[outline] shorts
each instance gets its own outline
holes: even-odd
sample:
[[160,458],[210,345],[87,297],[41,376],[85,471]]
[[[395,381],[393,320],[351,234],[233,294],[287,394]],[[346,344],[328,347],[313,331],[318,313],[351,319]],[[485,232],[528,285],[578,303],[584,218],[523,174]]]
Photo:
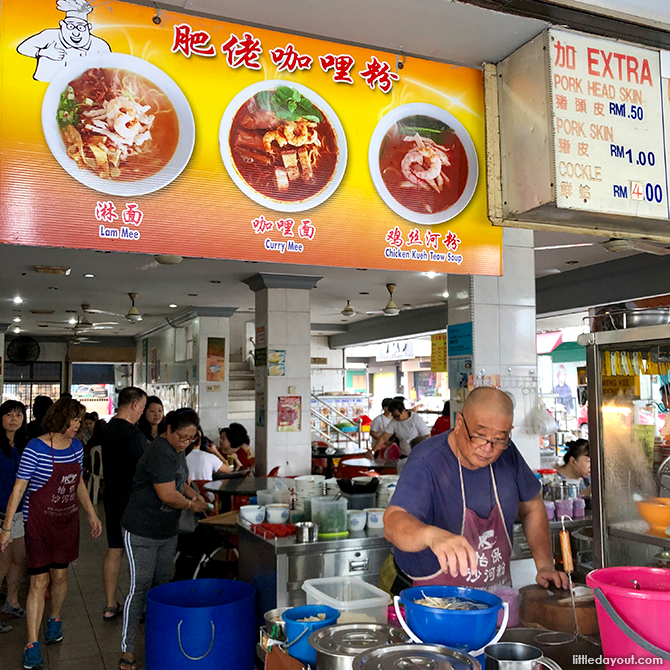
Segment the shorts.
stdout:
[[125,509],[125,505],[116,503],[110,501],[105,506],[105,525],[108,548],[113,549],[124,549],[123,531],[120,524],[123,513]]
[[[10,534],[11,540],[16,540],[25,537],[25,529],[22,512],[16,512],[12,520]],[[6,519],[4,514],[0,514],[0,519],[2,522],[3,528],[6,523]]]
[[51,570],[67,569],[69,567],[69,563],[52,563],[51,565],[35,568],[27,568],[26,572],[28,576],[30,576],[48,573]]
[[17,512],[14,516],[11,527],[11,539],[16,540],[25,537],[25,529],[23,517],[23,512]]

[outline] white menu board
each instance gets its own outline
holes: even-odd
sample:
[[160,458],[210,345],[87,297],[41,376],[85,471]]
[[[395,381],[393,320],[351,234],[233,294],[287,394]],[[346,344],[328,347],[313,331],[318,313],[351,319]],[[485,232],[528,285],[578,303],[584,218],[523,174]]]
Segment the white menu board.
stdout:
[[[556,202],[559,208],[598,212],[648,218],[665,219],[669,218],[661,76],[659,52],[613,41],[565,31],[549,30],[549,48],[554,141]],[[670,109],[670,101],[666,96],[666,109]]]

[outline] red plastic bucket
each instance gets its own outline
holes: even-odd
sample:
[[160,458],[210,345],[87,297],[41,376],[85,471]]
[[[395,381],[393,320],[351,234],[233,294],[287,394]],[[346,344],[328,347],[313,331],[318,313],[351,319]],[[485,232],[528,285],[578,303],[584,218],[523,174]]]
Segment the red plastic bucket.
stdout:
[[664,658],[663,665],[638,664],[625,666],[629,668],[670,668],[670,636],[667,631],[670,618],[670,570],[640,567],[612,567],[592,571],[586,578],[587,584],[595,589],[597,614],[604,656],[608,658]]

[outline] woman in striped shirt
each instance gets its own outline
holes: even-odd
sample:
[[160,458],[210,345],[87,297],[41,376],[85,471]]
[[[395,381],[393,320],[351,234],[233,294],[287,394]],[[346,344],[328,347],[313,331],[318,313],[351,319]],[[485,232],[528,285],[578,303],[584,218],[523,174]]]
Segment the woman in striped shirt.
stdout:
[[[74,437],[78,432],[85,410],[83,405],[70,398],[62,398],[50,407],[42,422],[47,433],[29,442],[22,455],[15,485],[7,505],[6,517],[11,518],[26,492],[23,511],[26,528],[25,535],[27,571],[30,578],[30,588],[26,609],[28,643],[24,651],[24,669],[42,668],[43,664],[38,636],[45,605],[46,590],[51,577],[51,614],[46,627],[46,644],[55,644],[63,640],[60,612],[67,592],[67,570],[70,563],[79,556],[79,529],[78,506],[82,506],[88,515],[93,538],[100,537],[102,527],[81,477],[83,456],[83,447]],[[0,536],[0,550],[4,552],[12,539],[8,527],[3,526]]]

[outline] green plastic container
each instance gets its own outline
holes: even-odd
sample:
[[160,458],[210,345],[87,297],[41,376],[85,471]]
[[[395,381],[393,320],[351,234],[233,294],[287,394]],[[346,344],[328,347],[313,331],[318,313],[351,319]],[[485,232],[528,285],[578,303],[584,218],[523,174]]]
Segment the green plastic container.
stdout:
[[344,498],[336,499],[330,496],[324,496],[311,499],[311,521],[319,525],[319,538],[327,539],[345,537],[348,535],[347,511],[348,505],[348,501]]

